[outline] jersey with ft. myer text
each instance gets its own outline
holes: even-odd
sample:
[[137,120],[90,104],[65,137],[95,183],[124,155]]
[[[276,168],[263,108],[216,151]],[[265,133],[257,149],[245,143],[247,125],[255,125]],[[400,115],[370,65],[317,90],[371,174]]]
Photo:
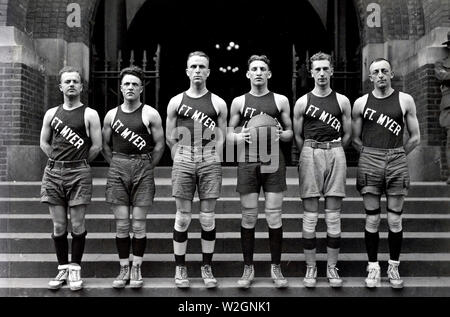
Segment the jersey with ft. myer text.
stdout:
[[62,104],[56,111],[54,116],[51,121],[51,126],[53,134],[51,146],[52,150],[50,158],[57,161],[75,161],[87,159],[92,143],[90,137],[87,135],[84,116],[87,106],[84,105],[72,110],[65,110]]
[[143,154],[152,153],[154,145],[152,136],[142,121],[142,112],[144,107],[143,103],[139,108],[130,113],[123,112],[122,106],[118,106],[116,115],[111,125],[113,133],[112,140],[112,148],[114,152],[126,154]]
[[376,148],[389,149],[403,147],[403,135],[404,127],[403,112],[400,105],[399,95],[399,91],[394,91],[391,95],[383,99],[377,98],[371,93],[369,93],[367,102],[364,108],[363,115],[362,138],[363,146]]
[[218,114],[212,102],[212,96],[211,92],[207,92],[206,94],[198,98],[191,97],[184,93],[181,103],[177,109],[177,119],[176,124],[177,128],[177,132],[180,137],[179,142],[180,145],[191,146],[197,146],[201,147],[206,145],[215,140],[216,136],[215,135],[218,124]]
[[[264,113],[274,118],[279,122],[281,122],[281,114],[277,106],[275,99],[275,93],[270,92],[262,96],[255,96],[249,93],[245,94],[245,100],[243,109],[238,127],[246,127],[248,121],[253,117],[262,113]],[[279,159],[283,159],[282,153],[279,148],[279,142],[277,142],[278,148],[276,152],[272,153],[272,144],[274,135],[270,135],[273,130],[265,128],[265,132],[268,133],[266,147],[263,152],[261,147],[263,144],[259,140],[251,145],[245,143],[245,161],[248,162],[260,161],[261,157],[261,153],[279,156]]]
[[307,103],[304,114],[303,131],[303,136],[305,140],[310,139],[321,142],[327,142],[339,139],[342,135],[342,111],[337,99],[336,91],[332,91],[328,96],[322,97],[317,96],[311,93],[307,93]]

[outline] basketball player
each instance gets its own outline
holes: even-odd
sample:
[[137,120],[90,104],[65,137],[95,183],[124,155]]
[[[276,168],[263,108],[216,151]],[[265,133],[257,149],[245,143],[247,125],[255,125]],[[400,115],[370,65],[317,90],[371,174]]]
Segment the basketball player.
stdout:
[[214,251],[216,237],[215,214],[216,201],[220,195],[222,178],[221,157],[226,127],[227,109],[225,101],[207,89],[206,82],[210,74],[209,63],[209,58],[204,52],[196,51],[188,55],[186,73],[190,81],[190,86],[188,90],[173,97],[168,104],[167,111],[166,140],[171,150],[173,159],[172,184],[177,209],[173,234],[173,243],[176,266],[175,275],[175,283],[178,288],[189,288],[189,282],[185,260],[188,237],[188,230],[192,215],[192,200],[197,189],[200,202],[201,245],[203,257],[201,269],[201,275],[207,289],[217,287],[217,282],[212,271],[212,259]]
[[311,74],[314,79],[315,85],[313,90],[299,99],[294,108],[294,125],[295,141],[300,153],[299,164],[299,173],[300,195],[302,199],[304,211],[303,216],[303,230],[302,234],[304,251],[307,268],[303,282],[306,287],[315,287],[317,274],[316,257],[316,227],[318,220],[319,200],[322,194],[325,199],[325,219],[327,227],[327,277],[331,287],[342,287],[342,281],[338,273],[337,264],[341,238],[341,222],[340,217],[342,206],[342,200],[345,196],[346,174],[346,159],[343,147],[349,143],[351,135],[351,106],[347,97],[332,90],[330,86],[330,81],[333,74],[333,67],[330,55],[320,52],[310,58]]
[[[262,186],[265,196],[265,213],[268,226],[271,257],[271,277],[277,288],[287,287],[288,283],[281,271],[282,238],[283,234],[282,225],[282,208],[283,196],[286,189],[285,161],[278,141],[290,142],[293,136],[289,102],[287,97],[271,92],[268,88],[268,81],[272,76],[269,59],[264,55],[252,55],[248,61],[248,70],[246,75],[250,82],[250,92],[234,99],[231,106],[228,139],[239,146],[245,144],[244,160],[239,160],[237,192],[239,192],[242,211],[241,236],[241,242],[244,260],[244,271],[242,277],[238,281],[238,286],[242,288],[249,288],[255,276],[253,257],[255,238],[255,228],[258,217],[258,200],[260,191]],[[279,124],[274,137],[275,145],[271,150],[271,159],[278,159],[275,169],[266,169],[268,162],[262,162],[259,151],[268,149],[257,148],[257,159],[253,161],[254,147],[250,130],[245,124],[253,117],[261,113],[265,113],[278,120]]]
[[[41,202],[48,204],[53,224],[53,237],[58,263],[58,273],[54,280],[48,282],[48,288],[54,290],[58,289],[68,281],[70,289],[74,291],[82,289],[83,283],[81,276],[81,264],[87,232],[85,226],[85,214],[92,195],[92,175],[89,163],[96,158],[102,147],[102,141],[100,119],[96,111],[81,103],[80,98],[83,87],[80,72],[72,66],[66,66],[59,73],[60,80],[59,89],[63,93],[64,103],[60,106],[49,109],[44,116],[40,139],[40,147],[49,158],[43,175],[41,191]],[[67,237],[68,215],[70,215],[72,230],[72,251],[70,264],[68,258],[68,241]]]
[[[134,66],[121,70],[121,91],[124,101],[121,105],[109,111],[105,117],[103,129],[103,154],[106,160],[110,165],[107,177],[106,192],[106,201],[111,204],[116,223],[116,246],[118,251],[120,266],[120,273],[111,285],[115,288],[124,288],[128,282],[131,288],[139,288],[143,286],[141,268],[146,247],[146,215],[152,205],[155,192],[154,169],[160,160],[164,150],[164,134],[160,115],[154,108],[141,102],[140,97],[143,91],[144,73],[139,67]],[[132,267],[129,261],[130,251],[130,245],[133,253]],[[130,226],[134,237],[130,239]],[[130,212],[133,217],[130,223]]]
[[[402,218],[404,198],[407,194],[410,182],[406,157],[420,142],[420,133],[415,103],[411,95],[393,89],[390,82],[394,76],[391,64],[388,60],[379,57],[370,64],[369,77],[374,87],[373,91],[357,99],[354,105],[352,115],[353,143],[360,154],[357,176],[357,188],[363,197],[364,207],[366,211],[365,241],[369,262],[367,267],[368,275],[365,281],[367,287],[371,288],[380,286],[380,268],[377,257],[378,252],[379,236],[378,230],[380,222],[380,198],[384,192],[387,197],[387,217],[389,228],[388,240],[390,256],[387,274],[392,288],[403,288],[403,282],[398,271],[403,235]],[[408,134],[407,140],[404,144],[404,137],[405,127]]]

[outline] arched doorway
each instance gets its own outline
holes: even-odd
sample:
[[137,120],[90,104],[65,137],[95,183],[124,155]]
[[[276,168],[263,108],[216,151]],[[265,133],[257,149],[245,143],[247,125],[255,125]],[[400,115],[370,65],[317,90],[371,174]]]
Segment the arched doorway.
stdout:
[[[117,24],[112,26],[107,23],[109,12],[104,0],[99,5],[93,39],[94,70],[103,67],[111,46],[107,33],[111,36],[111,27],[116,30],[111,37],[115,39],[117,51],[121,49],[120,62],[117,54],[110,54],[109,64],[127,66],[131,58],[135,64],[142,66],[143,52],[147,52],[147,64],[151,63],[155,51],[160,47],[158,85],[150,85],[146,97],[146,103],[157,107],[165,122],[166,106],[171,97],[187,89],[189,84],[185,72],[187,55],[193,50],[204,50],[211,58],[211,75],[208,81],[208,89],[219,95],[230,105],[233,98],[249,90],[249,83],[245,76],[247,59],[253,54],[265,54],[271,59],[273,76],[269,86],[272,91],[288,96],[292,108],[296,99],[311,89],[313,85],[306,71],[305,61],[308,56],[318,51],[332,52],[337,59],[336,64],[337,75],[333,85],[353,101],[359,93],[360,79],[360,54],[359,47],[360,39],[356,12],[352,2],[339,0],[325,0],[321,1],[326,7],[324,20],[324,11],[321,16],[308,1],[294,1],[282,0],[266,3],[255,1],[222,0],[214,2],[214,8],[208,0],[197,0],[193,6],[190,2],[146,1],[131,21],[126,22],[124,8],[119,6],[114,10],[119,17]],[[116,106],[118,102],[103,105],[101,113]],[[166,165],[171,164],[168,150],[161,164]],[[347,74],[356,74],[351,85]],[[93,88],[100,96],[105,88]],[[356,89],[349,95],[341,89]],[[299,62],[293,63],[297,56]],[[155,106],[155,100],[160,101]]]

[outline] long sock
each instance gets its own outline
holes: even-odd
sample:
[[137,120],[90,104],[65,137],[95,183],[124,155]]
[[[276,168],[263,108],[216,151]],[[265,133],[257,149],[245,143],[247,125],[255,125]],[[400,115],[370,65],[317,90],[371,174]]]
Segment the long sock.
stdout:
[[390,259],[394,261],[399,261],[399,259],[401,251],[403,235],[403,230],[397,233],[395,233],[389,230],[388,239],[389,249],[390,255]]
[[373,233],[371,233],[366,230],[365,231],[365,239],[366,249],[368,256],[369,262],[377,262],[378,249],[379,241],[379,232]]
[[132,241],[132,245],[133,255],[139,257],[143,257],[145,252],[146,247],[147,239],[146,237],[139,239],[133,237]]
[[86,236],[87,235],[87,231],[86,230],[83,234],[79,235],[74,234],[73,232],[71,233],[72,237],[72,251],[71,262],[74,263],[81,265],[82,257],[84,252]]
[[69,263],[68,256],[68,249],[69,251],[67,235],[68,237],[68,232],[65,232],[64,235],[57,237],[52,234],[52,238],[54,242],[55,249],[58,262],[59,265],[65,265]]
[[[316,266],[316,247],[317,241],[316,237],[312,238],[302,238],[306,265],[309,266]],[[303,233],[303,237],[307,234]]]
[[273,229],[269,228],[269,240],[272,264],[274,264],[278,265],[281,263],[282,243],[283,231],[282,227],[281,227],[277,229]]
[[215,228],[211,231],[206,231],[202,230],[201,236],[202,252],[203,261],[202,264],[205,265],[211,265],[214,252],[216,237],[216,230]]
[[328,235],[327,236],[327,265],[332,267],[336,265],[338,261],[338,257],[340,249],[341,237],[332,237]]
[[116,245],[119,256],[119,259],[129,259],[131,242],[130,236],[129,236],[125,238],[120,238],[116,237]]
[[247,265],[253,265],[254,243],[255,245],[255,229],[248,229],[241,227],[241,244],[244,260],[244,264]]
[[188,232],[180,232],[174,229],[173,234],[173,239],[174,253],[175,261],[177,266],[185,266],[185,257],[187,245],[188,236]]

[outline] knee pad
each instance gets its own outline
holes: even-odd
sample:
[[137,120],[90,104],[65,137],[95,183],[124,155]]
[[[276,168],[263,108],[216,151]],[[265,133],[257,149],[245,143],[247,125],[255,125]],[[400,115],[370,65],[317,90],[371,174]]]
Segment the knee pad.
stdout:
[[246,229],[251,229],[255,228],[257,222],[258,216],[258,209],[257,207],[255,208],[243,208],[242,211],[242,227]]
[[215,214],[212,210],[212,212],[208,212],[202,211],[201,213],[200,211],[199,220],[203,231],[209,232],[215,229]]
[[146,219],[133,219],[132,224],[132,229],[134,234],[134,238],[138,239],[142,239],[146,237]]
[[379,225],[381,221],[381,215],[379,214],[377,215],[367,215],[366,218],[366,224],[365,229],[370,233],[374,233],[378,232]]
[[325,219],[327,226],[327,232],[330,237],[339,237],[341,233],[341,223],[340,210],[325,210]]
[[116,233],[117,237],[121,238],[125,238],[129,236],[130,226],[130,219],[117,219],[116,222]]
[[318,213],[316,212],[312,212],[304,211],[303,218],[303,237],[309,239],[315,237],[316,226],[318,221]]
[[278,229],[282,227],[282,210],[280,209],[265,209],[266,219],[267,222],[270,229]]
[[397,233],[403,230],[402,227],[402,218],[400,214],[391,212],[390,211],[388,208],[388,224],[390,231],[394,232],[392,233]]
[[58,237],[62,236],[67,233],[67,226],[66,224],[58,223],[54,223],[53,226],[53,235],[57,237]]
[[181,211],[183,210],[178,210],[176,214],[175,224],[174,229],[179,232],[185,232],[188,230],[191,220],[192,216],[191,212]]

